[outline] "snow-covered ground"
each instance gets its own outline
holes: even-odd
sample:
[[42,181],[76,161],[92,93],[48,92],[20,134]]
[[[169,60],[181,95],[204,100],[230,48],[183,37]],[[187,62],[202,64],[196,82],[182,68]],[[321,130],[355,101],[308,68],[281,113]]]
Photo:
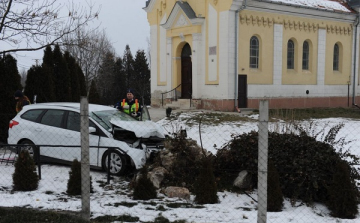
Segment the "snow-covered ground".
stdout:
[[[128,186],[128,182],[121,178],[115,177],[110,184],[105,186],[106,176],[104,172],[91,171],[92,183],[95,192],[91,196],[91,208],[92,218],[105,215],[129,215],[140,218],[141,222],[154,220],[157,216],[161,215],[172,221],[183,219],[189,222],[229,222],[233,223],[246,222],[257,222],[257,203],[253,200],[257,200],[257,194],[255,190],[248,195],[225,192],[219,192],[218,196],[220,200],[219,204],[198,205],[193,202],[193,195],[189,201],[180,199],[168,198],[159,191],[158,199],[147,201],[138,201],[132,200]],[[71,197],[66,195],[70,167],[51,165],[43,165],[41,169],[42,173],[42,178],[36,191],[28,192],[12,192],[12,175],[14,171],[13,164],[1,162],[0,167],[0,206],[11,207],[17,206],[22,207],[30,207],[42,209],[81,211],[81,197]],[[197,112],[182,113],[177,120],[162,119],[158,122],[169,132],[177,131],[181,128],[186,128],[188,137],[195,139],[205,148],[213,153],[225,143],[231,140],[231,135],[257,130],[257,116],[249,116],[255,121],[246,123],[242,121],[225,123],[217,125],[201,125],[201,142],[198,124],[185,124],[185,120],[189,121]],[[355,219],[350,220],[331,217],[327,208],[321,204],[315,204],[311,208],[299,202],[293,207],[286,198],[283,211],[275,213],[267,213],[267,222],[280,223],[284,222],[305,223],[315,222],[338,223],[351,223],[360,222],[360,215]],[[327,129],[339,123],[345,123],[337,137],[345,137],[347,141],[353,141],[344,148],[350,150],[352,154],[360,155],[360,143],[357,139],[360,129],[360,120],[332,118],[319,120],[311,125],[315,133],[323,129]],[[269,130],[283,129],[280,122],[275,123],[269,123]],[[301,125],[310,126],[309,121]],[[175,202],[179,207],[174,207]]]

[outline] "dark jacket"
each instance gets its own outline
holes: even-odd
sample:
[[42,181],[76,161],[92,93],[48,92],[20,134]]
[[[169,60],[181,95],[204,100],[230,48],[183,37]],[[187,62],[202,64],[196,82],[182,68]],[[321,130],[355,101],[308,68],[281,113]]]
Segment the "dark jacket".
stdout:
[[17,113],[21,111],[24,105],[25,106],[31,104],[30,101],[27,96],[22,96],[24,97],[19,97],[16,104],[16,111]]

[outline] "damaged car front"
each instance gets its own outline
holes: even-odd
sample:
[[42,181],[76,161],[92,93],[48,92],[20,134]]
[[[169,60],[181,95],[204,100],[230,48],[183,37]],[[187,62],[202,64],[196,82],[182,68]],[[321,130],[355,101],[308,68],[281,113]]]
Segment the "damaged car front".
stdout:
[[164,148],[164,144],[165,136],[163,128],[158,124],[154,122],[150,121],[136,121],[132,122],[112,119],[110,121],[112,125],[112,132],[114,139],[122,141],[127,143],[131,147],[135,148],[140,146],[146,153],[147,160],[153,156],[162,149]]
[[112,112],[111,115],[102,113],[105,111],[92,112],[94,113],[89,115],[111,133],[114,139],[127,143],[131,148],[140,149],[144,150],[147,159],[151,159],[158,152],[164,148],[165,134],[164,128],[160,125],[150,120],[149,114],[146,108],[145,108],[141,117],[140,116],[140,120],[132,117],[125,113],[120,111]]

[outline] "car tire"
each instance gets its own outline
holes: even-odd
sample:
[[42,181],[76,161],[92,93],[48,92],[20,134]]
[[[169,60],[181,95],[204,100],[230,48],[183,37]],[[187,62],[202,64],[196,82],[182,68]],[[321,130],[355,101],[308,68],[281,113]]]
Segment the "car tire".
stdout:
[[28,140],[24,140],[22,141],[18,144],[22,146],[20,147],[19,148],[18,153],[19,153],[23,150],[27,150],[29,153],[31,157],[33,157],[34,160],[37,164],[37,160],[39,156],[38,157],[39,153],[39,150],[32,141]]
[[126,165],[127,167],[126,161],[126,157],[118,151],[114,150],[108,150],[104,155],[102,159],[102,164],[103,168],[107,173],[108,169],[108,157],[110,157],[110,174],[112,175],[116,175],[120,176],[125,174],[126,170]]

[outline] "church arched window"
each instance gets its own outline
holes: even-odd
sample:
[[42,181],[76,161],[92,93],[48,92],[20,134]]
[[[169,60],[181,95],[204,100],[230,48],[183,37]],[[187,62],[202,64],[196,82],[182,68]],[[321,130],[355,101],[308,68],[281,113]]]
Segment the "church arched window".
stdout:
[[303,46],[302,64],[302,69],[305,70],[309,70],[309,45],[308,41],[304,41]]
[[255,68],[255,69],[259,68],[259,41],[257,37],[256,36],[252,36],[250,40],[250,68]]
[[287,69],[294,69],[295,65],[295,45],[293,41],[291,40],[289,40],[287,46]]
[[339,66],[340,56],[340,52],[339,45],[336,43],[334,46],[333,62],[333,70],[335,71],[339,71]]

